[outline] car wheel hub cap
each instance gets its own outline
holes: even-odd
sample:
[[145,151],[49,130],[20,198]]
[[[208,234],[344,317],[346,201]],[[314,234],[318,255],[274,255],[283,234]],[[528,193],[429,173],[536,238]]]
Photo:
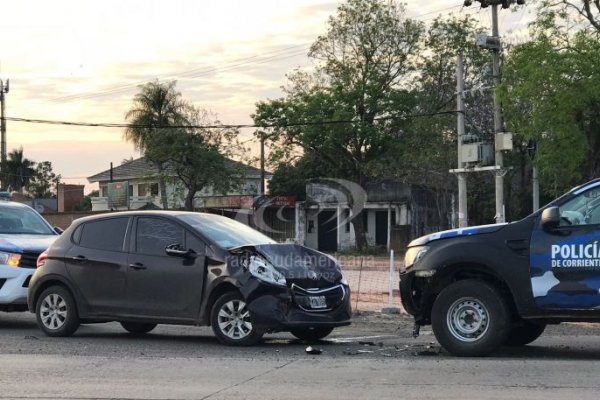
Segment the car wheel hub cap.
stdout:
[[484,336],[489,327],[489,314],[486,307],[478,300],[470,298],[463,298],[455,302],[449,309],[447,316],[447,323],[450,333],[457,339],[463,342],[472,342],[477,340]]
[[55,330],[60,328],[65,324],[67,317],[67,307],[66,302],[59,294],[50,294],[43,299],[40,309],[40,315],[43,325],[48,329]]
[[231,339],[238,340],[245,338],[252,332],[252,324],[250,320],[250,314],[246,307],[246,303],[241,300],[231,300],[223,305],[218,312],[218,324],[221,331],[224,335]]

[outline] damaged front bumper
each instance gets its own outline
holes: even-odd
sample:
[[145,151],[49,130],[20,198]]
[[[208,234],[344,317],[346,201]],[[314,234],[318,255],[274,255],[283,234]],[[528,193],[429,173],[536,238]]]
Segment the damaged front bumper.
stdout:
[[305,288],[293,283],[289,286],[282,287],[266,284],[256,279],[251,279],[240,289],[247,302],[247,306],[251,313],[253,324],[267,331],[285,331],[293,329],[315,327],[337,327],[351,324],[351,312],[350,291],[347,285],[340,283],[324,288]]
[[416,277],[414,271],[405,271],[400,274],[400,281],[399,286],[402,305],[406,312],[414,317],[415,324],[420,326],[431,324],[430,313],[431,309],[429,287],[430,278],[426,277]]

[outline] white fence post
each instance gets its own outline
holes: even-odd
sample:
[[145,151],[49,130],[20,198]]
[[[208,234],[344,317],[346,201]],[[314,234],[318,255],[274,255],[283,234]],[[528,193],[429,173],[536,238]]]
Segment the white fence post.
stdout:
[[388,306],[382,309],[382,313],[391,314],[397,314],[401,311],[396,307],[395,307],[393,302],[394,280],[395,269],[394,266],[394,250],[390,250],[390,260],[389,279]]

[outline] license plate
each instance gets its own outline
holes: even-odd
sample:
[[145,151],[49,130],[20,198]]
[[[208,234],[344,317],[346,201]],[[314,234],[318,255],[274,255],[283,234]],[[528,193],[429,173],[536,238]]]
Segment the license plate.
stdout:
[[311,308],[316,309],[326,308],[327,306],[325,296],[309,296],[309,301]]

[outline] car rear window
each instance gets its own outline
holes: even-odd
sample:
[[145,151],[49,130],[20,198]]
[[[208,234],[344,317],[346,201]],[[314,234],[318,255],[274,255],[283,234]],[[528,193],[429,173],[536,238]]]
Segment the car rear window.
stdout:
[[83,225],[83,229],[81,233],[81,237],[79,241],[80,246],[95,249],[111,251],[123,251],[124,240],[128,222],[128,218],[124,217],[125,218],[113,218],[87,222]]

